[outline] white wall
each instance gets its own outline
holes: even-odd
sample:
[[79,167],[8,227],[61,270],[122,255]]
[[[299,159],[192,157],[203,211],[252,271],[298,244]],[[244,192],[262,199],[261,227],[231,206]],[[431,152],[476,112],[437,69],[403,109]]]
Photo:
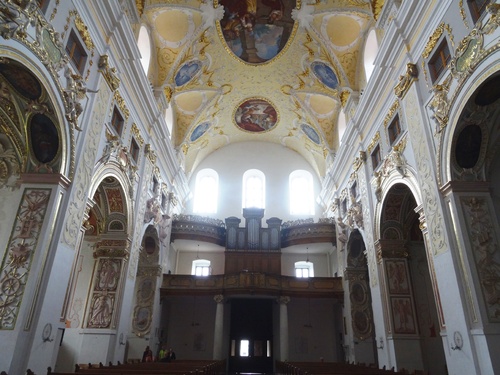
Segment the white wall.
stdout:
[[[244,142],[228,145],[206,157],[193,173],[190,178],[190,188],[193,193],[195,189],[196,174],[200,169],[209,168],[216,170],[219,175],[219,188],[218,213],[211,215],[203,215],[223,220],[228,217],[233,216],[241,218],[244,226],[244,220],[242,216],[242,174],[249,169],[259,169],[266,175],[266,203],[263,227],[267,227],[266,220],[272,217],[277,217],[285,221],[311,217],[312,216],[293,216],[289,214],[288,193],[288,179],[291,172],[298,169],[308,170],[313,175],[315,199],[319,194],[321,185],[320,180],[306,160],[297,153],[280,145],[272,143],[256,142]],[[314,217],[316,222],[321,215],[322,210],[316,203]],[[193,199],[187,203],[187,213],[193,214]]]

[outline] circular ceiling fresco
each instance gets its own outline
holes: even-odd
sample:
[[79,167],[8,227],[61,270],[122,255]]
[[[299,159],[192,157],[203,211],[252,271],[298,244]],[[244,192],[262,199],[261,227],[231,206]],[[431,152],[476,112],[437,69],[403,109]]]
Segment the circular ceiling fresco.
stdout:
[[220,23],[220,30],[230,50],[243,61],[254,64],[262,63],[271,60],[280,53],[287,44],[289,38],[292,33],[294,22],[291,15],[296,6],[296,0],[253,0],[249,1],[235,0],[218,0],[224,8],[224,16]]
[[262,132],[270,130],[276,125],[278,118],[277,112],[274,106],[266,100],[261,98],[249,98],[243,102],[236,108],[234,118],[235,123],[240,129],[251,132]]

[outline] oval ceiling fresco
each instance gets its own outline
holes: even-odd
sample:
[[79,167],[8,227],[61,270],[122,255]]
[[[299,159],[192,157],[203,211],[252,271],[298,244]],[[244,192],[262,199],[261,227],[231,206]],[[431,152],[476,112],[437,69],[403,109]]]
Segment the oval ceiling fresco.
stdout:
[[224,8],[224,17],[220,22],[221,32],[229,48],[234,54],[245,62],[254,64],[263,63],[270,60],[279,54],[287,44],[294,26],[294,22],[291,15],[296,6],[296,0],[218,0]]
[[261,132],[269,130],[273,128],[277,122],[278,118],[277,112],[274,106],[264,99],[258,98],[249,98],[239,105],[236,109],[234,117],[236,124],[240,129],[252,132]]

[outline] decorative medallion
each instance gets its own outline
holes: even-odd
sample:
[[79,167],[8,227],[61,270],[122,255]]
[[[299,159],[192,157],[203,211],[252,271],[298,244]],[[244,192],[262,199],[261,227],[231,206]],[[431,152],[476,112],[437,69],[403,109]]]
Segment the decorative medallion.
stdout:
[[183,64],[175,76],[175,82],[176,86],[182,86],[186,84],[192,80],[198,73],[201,69],[202,65],[201,61],[197,60],[192,60]]
[[322,62],[318,61],[314,61],[311,65],[311,69],[315,76],[326,86],[331,89],[336,89],[339,83],[337,76],[331,67]]
[[29,129],[32,149],[36,158],[40,163],[45,164],[53,161],[57,154],[59,149],[59,138],[57,130],[51,119],[43,114],[36,114],[31,118]]
[[224,16],[220,23],[220,31],[230,50],[243,61],[254,64],[263,63],[272,59],[278,55],[287,44],[294,27],[294,21],[292,17],[292,12],[298,3],[294,0],[255,0],[251,1],[231,0],[218,0],[224,8]]
[[320,144],[320,138],[318,134],[310,125],[304,123],[300,125],[302,130],[307,136],[310,140],[317,144]]
[[12,60],[5,60],[7,63],[0,63],[0,72],[11,85],[23,96],[34,101],[42,95],[42,88],[40,83],[36,77],[30,72]]
[[250,98],[241,103],[236,109],[234,116],[234,120],[236,124],[240,129],[251,132],[262,132],[270,130],[274,127],[278,120],[278,114],[274,106],[266,100],[261,98]]
[[197,140],[202,136],[204,135],[207,130],[211,127],[211,122],[207,121],[206,121],[196,126],[196,127],[191,134],[190,139],[191,142],[193,142]]

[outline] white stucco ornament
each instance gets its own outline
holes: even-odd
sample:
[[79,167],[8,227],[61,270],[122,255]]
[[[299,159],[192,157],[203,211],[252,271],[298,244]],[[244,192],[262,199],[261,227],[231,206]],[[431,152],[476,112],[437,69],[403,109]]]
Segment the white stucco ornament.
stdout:
[[299,27],[301,27],[305,28],[309,27],[313,20],[313,17],[314,7],[310,5],[304,5],[299,9],[293,9],[292,12],[292,19],[299,22]]
[[215,9],[210,2],[207,1],[201,4],[200,9],[202,12],[204,24],[205,28],[209,27],[213,27],[216,21],[220,21],[224,15],[224,8],[222,5],[218,5]]

